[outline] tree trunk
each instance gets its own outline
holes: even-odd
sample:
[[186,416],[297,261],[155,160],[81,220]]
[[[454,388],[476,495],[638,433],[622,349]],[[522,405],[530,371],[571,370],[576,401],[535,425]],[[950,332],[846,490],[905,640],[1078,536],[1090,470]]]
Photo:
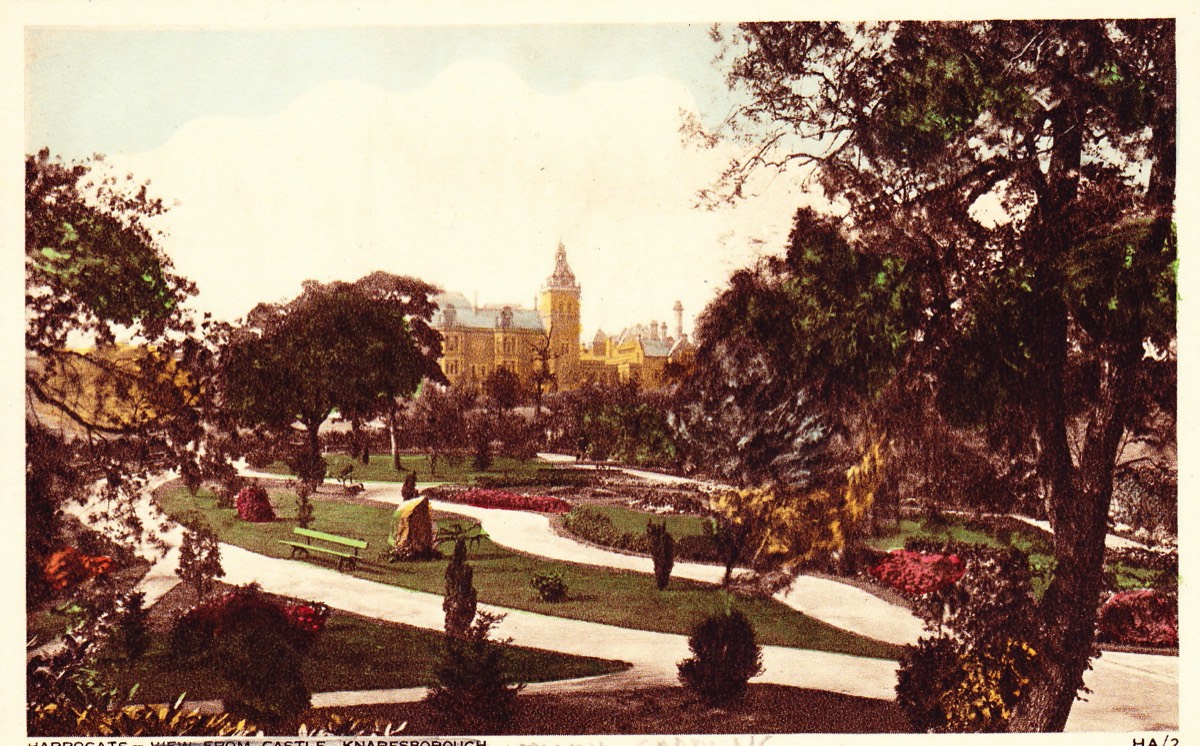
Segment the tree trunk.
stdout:
[[399,449],[398,426],[395,400],[393,400],[387,410],[387,419],[393,471],[401,472],[401,466]]
[[1127,344],[1126,349],[1103,364],[1099,400],[1089,421],[1082,457],[1067,490],[1053,492],[1051,520],[1055,531],[1056,574],[1042,601],[1039,614],[1047,624],[1035,646],[1038,654],[1034,678],[1010,721],[1010,730],[1043,732],[1063,730],[1089,664],[1103,582],[1104,545],[1111,499],[1114,466],[1129,407],[1129,393],[1140,352],[1138,344]]

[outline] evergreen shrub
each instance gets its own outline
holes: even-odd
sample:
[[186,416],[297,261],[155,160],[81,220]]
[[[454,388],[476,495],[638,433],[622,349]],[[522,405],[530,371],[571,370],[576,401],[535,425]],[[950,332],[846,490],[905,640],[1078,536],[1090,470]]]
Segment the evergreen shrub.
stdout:
[[703,620],[693,631],[689,639],[689,647],[694,655],[678,664],[679,676],[682,682],[709,705],[722,706],[734,703],[743,698],[749,678],[762,673],[762,648],[757,644],[752,624],[739,610],[734,609],[726,613],[718,613]]
[[548,602],[558,602],[566,599],[568,592],[568,585],[560,572],[539,572],[532,577],[531,584],[537,591],[541,600]]
[[657,523],[648,520],[646,530],[646,535],[650,550],[653,563],[656,587],[661,591],[666,589],[674,563],[674,540],[671,534],[667,531],[665,521]]

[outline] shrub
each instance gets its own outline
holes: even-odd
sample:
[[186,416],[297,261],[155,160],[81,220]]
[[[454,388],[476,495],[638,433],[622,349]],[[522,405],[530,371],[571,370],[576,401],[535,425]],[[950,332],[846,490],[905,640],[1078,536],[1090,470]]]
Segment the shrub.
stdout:
[[478,507],[558,513],[568,513],[571,509],[570,504],[558,498],[540,495],[522,495],[503,490],[474,488],[461,492],[447,495],[446,500]]
[[300,671],[304,656],[315,645],[329,615],[328,606],[311,602],[282,602],[265,595],[254,585],[236,588],[189,611],[178,620],[172,632],[172,652],[185,660],[198,657],[212,665],[225,680],[225,702],[231,711],[264,722],[273,722],[294,717],[309,707],[309,693]]
[[144,593],[134,592],[126,596],[120,606],[114,632],[114,638],[117,645],[127,659],[136,660],[146,652],[150,643],[150,636],[147,624],[147,611],[144,607]]
[[301,670],[304,652],[297,643],[298,636],[282,609],[272,604],[246,605],[236,616],[224,620],[226,625],[215,639],[211,659],[225,681],[224,702],[228,711],[263,721],[272,722],[295,717],[310,707],[310,695]]
[[225,575],[221,565],[219,541],[216,535],[203,523],[197,522],[186,529],[180,551],[180,560],[176,572],[183,582],[193,587],[198,597],[202,598],[210,592],[214,580]]
[[415,472],[409,472],[406,476],[403,482],[401,491],[402,497],[406,500],[412,499],[418,497]]
[[1020,692],[1029,682],[1035,652],[1025,643],[1011,639],[1001,639],[988,646],[974,645],[946,636],[921,639],[916,646],[909,646],[898,673],[897,686],[897,702],[915,730],[926,732],[997,732],[1005,730],[1007,720],[1020,697]]
[[650,551],[653,562],[656,587],[661,591],[666,589],[674,563],[674,539],[666,529],[665,521],[657,523],[648,520],[646,530],[646,536],[650,547]]
[[43,576],[52,590],[61,591],[78,584],[82,581],[108,573],[113,561],[108,556],[88,556],[74,547],[67,547],[50,555],[43,568]]
[[426,700],[448,723],[477,731],[502,726],[510,720],[514,711],[515,698],[525,685],[512,683],[504,668],[504,652],[507,641],[489,642],[490,631],[502,620],[504,616],[481,612],[462,637],[445,637],[442,661],[436,672],[437,683],[429,690]]
[[924,553],[907,550],[894,550],[880,564],[870,569],[869,573],[881,582],[908,595],[922,595],[935,592],[959,580],[962,576],[964,571],[962,562],[958,556],[951,554]]
[[1098,625],[1099,641],[1135,645],[1178,646],[1178,603],[1175,596],[1154,590],[1143,589],[1115,593],[1101,606]]
[[296,518],[297,525],[302,528],[308,528],[313,521],[315,512],[314,507],[310,498],[313,491],[312,487],[308,484],[298,480],[295,484],[297,513]]
[[689,638],[689,647],[694,655],[678,664],[679,676],[682,682],[708,704],[720,706],[735,702],[743,696],[749,679],[762,672],[762,649],[756,642],[752,625],[740,611],[732,610],[726,613],[710,616],[696,627]]
[[560,572],[539,572],[532,577],[531,584],[537,591],[541,600],[548,602],[558,602],[566,599],[568,592],[568,586]]
[[288,623],[287,635],[289,642],[302,651],[308,651],[314,646],[329,616],[329,608],[323,604],[312,602],[280,602],[264,594],[254,585],[239,587],[195,607],[178,619],[172,631],[172,650],[182,656],[189,656],[208,651],[216,640],[237,624],[240,618],[264,608],[278,611]]
[[456,540],[453,554],[445,573],[445,594],[443,602],[443,608],[445,615],[445,631],[448,637],[461,638],[466,636],[476,615],[477,595],[473,585],[473,569],[466,561],[467,550],[466,539],[461,538]]
[[[985,732],[1005,730],[1007,720],[1031,675],[1036,652],[1026,644],[1038,630],[1039,622],[1034,612],[1033,581],[1027,556],[1018,550],[1002,550],[980,546],[954,545],[965,570],[960,579],[917,598],[917,608],[935,634],[909,647],[899,666],[897,700],[911,724],[919,730],[955,732]],[[942,555],[948,555],[950,546],[943,544]]]
[[246,521],[255,522],[269,522],[275,520],[275,515],[266,490],[260,485],[253,485],[243,488],[238,494],[236,500],[236,507],[239,518]]

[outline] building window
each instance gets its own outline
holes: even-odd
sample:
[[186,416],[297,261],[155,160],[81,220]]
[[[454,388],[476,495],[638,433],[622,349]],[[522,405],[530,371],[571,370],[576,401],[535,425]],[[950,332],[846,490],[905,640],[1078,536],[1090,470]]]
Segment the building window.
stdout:
[[458,339],[456,335],[448,335],[446,341],[446,351],[450,352],[457,351],[458,347]]

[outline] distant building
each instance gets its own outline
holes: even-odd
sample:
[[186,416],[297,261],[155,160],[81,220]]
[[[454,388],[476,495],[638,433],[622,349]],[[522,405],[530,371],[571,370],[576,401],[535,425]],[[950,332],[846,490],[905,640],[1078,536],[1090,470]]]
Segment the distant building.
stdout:
[[676,334],[669,337],[666,322],[634,325],[611,338],[598,331],[590,346],[580,346],[580,308],[581,288],[567,262],[565,247],[559,243],[554,270],[539,293],[536,310],[515,305],[475,306],[461,293],[443,293],[434,298],[439,308],[432,323],[444,336],[441,367],[451,383],[480,382],[498,367],[508,368],[525,381],[531,380],[542,356],[547,356],[558,389],[571,389],[591,381],[616,383],[633,380],[650,389],[664,385],[672,364],[681,367],[689,364],[693,348],[682,330],[682,303],[675,302]]

